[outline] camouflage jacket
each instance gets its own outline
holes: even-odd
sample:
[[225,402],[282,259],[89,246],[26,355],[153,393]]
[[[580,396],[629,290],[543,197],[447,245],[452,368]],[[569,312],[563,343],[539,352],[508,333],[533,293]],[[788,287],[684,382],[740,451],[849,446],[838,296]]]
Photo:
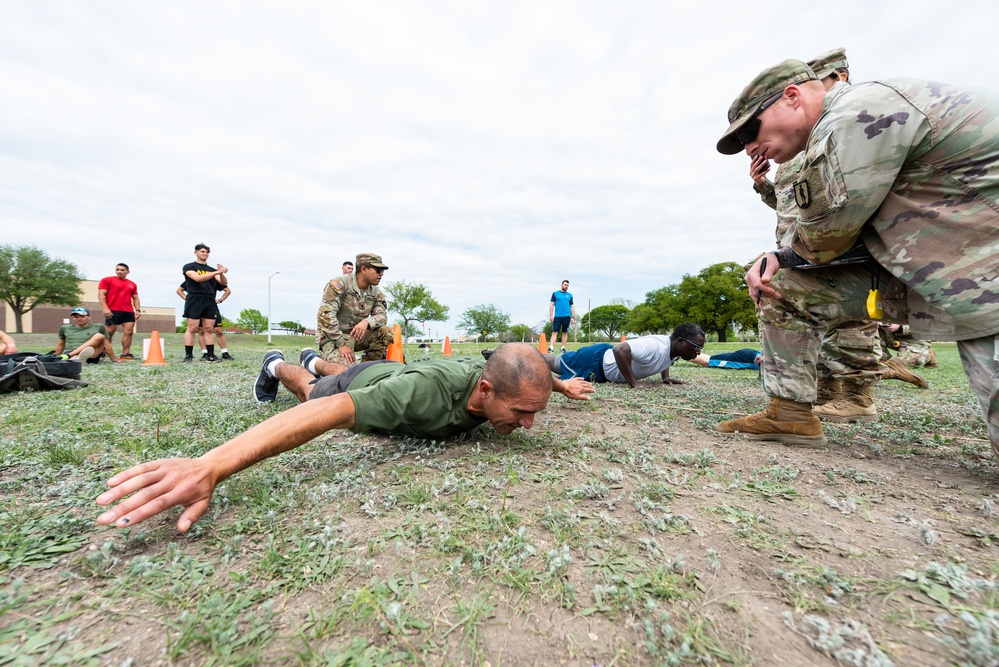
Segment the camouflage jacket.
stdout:
[[319,346],[332,339],[338,348],[346,345],[353,349],[355,341],[349,335],[354,326],[366,318],[370,328],[387,325],[387,304],[385,294],[374,284],[363,290],[358,287],[355,274],[345,274],[330,280],[324,291],[322,302],[318,311],[316,341]]
[[988,90],[919,80],[893,79],[847,86],[837,86],[825,96],[821,114],[807,141],[802,171],[791,188],[799,214],[788,235],[794,250],[810,262],[825,263],[846,252],[859,236],[880,265],[907,286],[912,334],[920,338],[935,340],[962,340],[999,333],[999,95]]

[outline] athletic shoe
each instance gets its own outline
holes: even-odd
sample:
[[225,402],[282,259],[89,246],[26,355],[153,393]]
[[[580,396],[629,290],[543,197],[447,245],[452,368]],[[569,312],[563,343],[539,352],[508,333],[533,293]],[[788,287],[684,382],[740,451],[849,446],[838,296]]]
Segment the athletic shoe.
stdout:
[[191,363],[195,360],[194,359],[193,355],[188,355],[184,357],[183,362],[184,363]]
[[554,352],[553,346],[548,348],[548,353],[551,354],[555,353]]
[[480,351],[483,357],[487,360],[491,357],[495,350],[493,349],[485,349]]
[[[301,351],[300,356],[300,365],[308,370],[308,365],[312,359],[316,358],[320,358],[317,352],[313,349],[309,348],[306,348]],[[318,377],[319,377],[316,373],[312,373]]]
[[228,352],[224,352],[221,357],[222,360],[235,360]]
[[119,355],[118,360],[121,361],[130,361],[135,359],[131,353],[126,353],[126,354]]
[[561,353],[565,353],[566,352],[566,348],[564,347],[565,346],[561,347]]
[[95,350],[91,347],[86,347],[81,352],[76,359],[79,363],[84,364],[94,355]]
[[284,360],[283,354],[277,350],[272,350],[265,354],[262,364],[262,368],[253,388],[254,397],[259,403],[274,402],[281,382],[268,371],[269,364],[275,360]]
[[216,363],[220,361],[218,358],[213,355],[205,355],[202,360],[206,362],[212,363]]

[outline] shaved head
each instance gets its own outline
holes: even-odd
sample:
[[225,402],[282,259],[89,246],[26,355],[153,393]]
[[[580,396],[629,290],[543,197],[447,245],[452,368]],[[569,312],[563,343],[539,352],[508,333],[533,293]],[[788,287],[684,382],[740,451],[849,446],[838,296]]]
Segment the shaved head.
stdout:
[[489,381],[498,396],[512,396],[519,392],[523,382],[533,388],[550,393],[553,386],[552,374],[543,355],[532,345],[521,343],[508,343],[497,348],[490,357],[483,370],[482,379]]

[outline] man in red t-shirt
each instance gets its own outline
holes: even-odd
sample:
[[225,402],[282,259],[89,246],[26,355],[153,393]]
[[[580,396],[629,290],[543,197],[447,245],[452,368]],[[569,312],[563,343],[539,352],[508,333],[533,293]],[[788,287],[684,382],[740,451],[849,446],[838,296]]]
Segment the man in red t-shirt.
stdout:
[[140,302],[136,284],[126,278],[130,271],[128,265],[119,262],[115,269],[115,275],[101,279],[98,288],[98,297],[103,313],[108,334],[108,346],[112,344],[118,325],[122,325],[123,330],[122,341],[122,351],[118,359],[122,361],[134,359],[130,349],[135,323],[141,315]]

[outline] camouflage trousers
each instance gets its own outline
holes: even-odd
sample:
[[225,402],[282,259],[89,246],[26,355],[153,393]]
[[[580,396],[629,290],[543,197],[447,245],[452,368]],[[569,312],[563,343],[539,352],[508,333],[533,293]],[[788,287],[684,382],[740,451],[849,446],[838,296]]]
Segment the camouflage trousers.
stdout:
[[958,341],[957,345],[966,374],[983,410],[992,449],[995,456],[999,460],[999,334],[970,340]]
[[[777,273],[772,284],[782,295],[782,299],[763,299],[759,313],[762,348],[762,374],[766,394],[802,403],[813,403],[816,398],[816,379],[820,374],[862,383],[877,382],[884,374],[878,362],[881,354],[876,325],[867,313],[866,303],[871,284],[871,269],[866,265],[849,265],[830,268],[806,269],[784,269]],[[884,313],[882,321],[907,323],[906,291],[901,282],[881,272],[880,281]]]
[[[931,356],[930,354],[932,347],[930,342],[914,338],[908,337],[897,339],[898,346],[896,355],[899,362],[909,367],[916,368],[924,366],[930,362]],[[885,356],[887,356],[887,345],[885,345]]]
[[[354,341],[354,353],[359,357],[361,352],[364,351],[364,361],[372,361],[384,358],[389,346],[393,341],[393,332],[388,326],[381,326],[373,329],[368,329],[359,341]],[[317,342],[320,356],[326,361],[338,363],[344,363],[341,357],[340,349],[333,340],[325,339],[322,343]],[[356,358],[355,362],[361,360]]]

